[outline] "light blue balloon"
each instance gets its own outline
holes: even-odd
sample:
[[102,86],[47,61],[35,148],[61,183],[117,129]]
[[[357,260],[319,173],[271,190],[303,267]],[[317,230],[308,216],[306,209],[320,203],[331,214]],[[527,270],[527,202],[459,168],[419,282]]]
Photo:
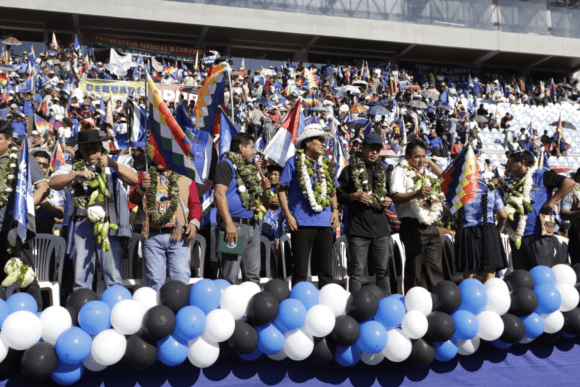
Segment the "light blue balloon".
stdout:
[[214,281],[207,279],[203,279],[195,284],[191,289],[190,294],[190,305],[195,306],[202,310],[207,315],[211,311],[218,308],[221,300],[221,289]]
[[355,345],[351,346],[336,346],[336,350],[334,356],[335,361],[340,365],[346,367],[350,367],[354,365],[359,362],[362,354],[362,349]]
[[560,308],[562,302],[560,292],[552,285],[546,284],[542,284],[544,285],[534,286],[534,292],[538,299],[538,306],[535,313],[542,314],[547,314],[552,313],[556,311]]
[[261,352],[267,355],[273,355],[279,352],[283,349],[285,343],[285,339],[284,334],[277,329],[273,324],[269,324],[268,326],[264,328],[259,330],[258,335],[259,335],[257,347]]
[[539,265],[535,267],[530,270],[530,273],[534,279],[534,292],[538,286],[545,285],[549,285],[553,287],[556,285],[556,278],[555,274],[552,269],[546,266]]
[[61,361],[59,361],[57,366],[50,377],[57,383],[63,385],[71,385],[79,381],[83,375],[84,371],[84,367],[83,363],[71,364]]
[[379,322],[384,326],[386,330],[392,329],[400,325],[405,314],[405,307],[403,302],[401,302],[401,296],[397,294],[391,295],[379,301],[377,311],[374,317],[374,320]]
[[319,291],[312,283],[305,281],[295,284],[292,290],[290,296],[290,298],[298,300],[302,302],[307,311],[313,306],[318,305],[319,301]]
[[453,336],[454,339],[463,340],[469,340],[475,337],[479,329],[479,322],[477,318],[474,314],[469,311],[465,310],[459,310],[450,315],[455,323],[455,332]]
[[360,325],[360,333],[356,343],[354,344],[357,346],[363,351],[370,354],[375,354],[383,350],[387,344],[387,332],[384,326],[380,323],[376,321],[369,321]]
[[79,312],[78,319],[79,325],[84,331],[90,335],[96,335],[101,332],[110,328],[111,328],[110,316],[111,312],[111,308],[105,302],[101,301],[93,300],[84,305]]
[[463,288],[466,287],[477,286],[481,291],[485,291],[485,287],[482,282],[475,278],[469,278],[464,280],[460,283],[458,287],[461,293],[463,294]]
[[[274,323],[277,329],[283,332],[301,328],[304,324],[306,320],[306,309],[303,303],[296,299],[290,298],[280,302],[278,314]],[[270,354],[265,352],[263,353]]]
[[89,355],[91,348],[92,340],[88,333],[77,327],[72,327],[62,332],[58,338],[55,347],[56,353],[59,359],[60,360],[70,364],[76,364],[81,362]]
[[10,308],[7,303],[7,302],[1,299],[0,300],[0,327],[1,327],[4,321],[8,316],[10,313]]
[[132,296],[129,290],[119,285],[115,285],[106,289],[103,293],[101,297],[101,301],[105,303],[112,309],[116,304],[118,302],[125,299],[132,299]]
[[224,290],[231,285],[227,280],[223,279],[218,279],[213,281],[215,283],[222,293],[223,293],[223,289]]
[[534,339],[542,335],[544,331],[545,327],[545,321],[540,315],[536,313],[532,313],[530,316],[521,317],[525,327],[525,333],[524,337]]
[[445,342],[432,342],[435,349],[435,359],[442,361],[448,361],[452,359],[457,355],[458,349],[456,345],[451,341],[449,340]]
[[238,356],[242,359],[246,361],[253,361],[258,359],[262,354],[262,353],[258,347],[257,345],[256,348],[252,351],[250,353],[244,354],[238,354]]
[[483,311],[487,305],[488,300],[486,291],[484,286],[480,282],[476,280],[479,284],[472,282],[462,287],[461,287],[467,280],[465,280],[460,284],[460,290],[462,298],[461,304],[458,310],[466,310],[476,315]]
[[38,310],[38,306],[36,301],[31,295],[27,293],[20,292],[12,295],[8,298],[6,302],[9,308],[10,313],[13,313],[17,311],[28,311],[36,314]]
[[162,340],[157,341],[158,351],[158,357],[160,361],[164,364],[168,366],[177,366],[183,363],[187,357],[188,347],[180,342],[170,335]]
[[176,324],[172,336],[183,344],[187,346],[187,341],[200,336],[204,331],[206,327],[206,317],[203,311],[199,308],[195,306],[187,306],[178,311],[176,318]]

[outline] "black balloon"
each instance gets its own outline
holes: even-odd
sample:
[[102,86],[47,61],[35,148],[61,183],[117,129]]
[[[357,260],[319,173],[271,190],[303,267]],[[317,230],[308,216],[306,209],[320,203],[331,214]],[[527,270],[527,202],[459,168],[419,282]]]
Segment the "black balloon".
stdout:
[[78,321],[78,312],[71,306],[67,306],[66,309],[69,313],[71,317],[73,327],[74,326],[79,326]]
[[23,358],[24,351],[20,350],[14,350],[13,348],[9,348],[8,352],[4,360],[0,364],[0,372],[12,372],[16,371],[20,368],[21,362],[22,356]]
[[7,299],[7,297],[6,292],[4,288],[0,287],[0,299],[4,300],[5,302]]
[[572,266],[572,267],[575,272],[577,276],[577,283],[579,283],[580,281],[580,263],[578,263]]
[[520,287],[515,289],[510,293],[511,303],[509,313],[518,316],[526,316],[531,314],[537,309],[538,305],[538,300],[536,295],[531,289],[524,287]]
[[435,350],[433,346],[427,342],[421,339],[413,340],[411,355],[410,353],[410,358],[416,365],[423,366],[429,365],[433,360],[435,356]]
[[580,308],[577,307],[570,311],[563,313],[564,317],[564,323],[563,330],[568,333],[578,335],[580,335]]
[[432,293],[433,303],[433,311],[437,311],[446,313],[451,314],[458,310],[458,309],[461,304],[462,299],[460,291],[457,285],[450,281],[442,281],[437,284],[434,288]]
[[66,303],[65,307],[72,307],[78,316],[78,314],[81,308],[90,301],[99,300],[99,298],[95,292],[89,289],[79,289],[72,292],[68,297]]
[[535,281],[533,277],[529,272],[524,270],[519,269],[510,273],[505,277],[504,281],[507,283],[511,290],[514,290],[518,288],[527,288],[533,290],[535,285]]
[[524,338],[525,332],[525,327],[523,321],[518,317],[509,313],[507,313],[501,316],[504,324],[504,330],[500,338],[503,342],[508,343],[514,344],[520,342]]
[[555,333],[548,333],[544,332],[538,339],[542,342],[549,343],[553,343],[558,340],[561,334],[561,331],[559,331]]
[[334,328],[330,334],[329,337],[336,345],[349,346],[353,345],[359,338],[360,328],[358,322],[352,317],[347,315],[337,316]]
[[351,295],[352,299],[351,302],[348,303],[347,314],[353,317],[355,320],[360,321],[371,319],[376,313],[378,308],[378,300],[372,291],[368,291],[364,289],[359,289],[361,290],[356,291]]
[[162,305],[158,305],[148,310],[143,317],[143,321],[142,328],[148,339],[156,341],[169,336],[173,331],[175,327],[175,315],[169,307]]
[[41,380],[49,377],[56,368],[58,364],[58,358],[54,346],[51,344],[46,342],[42,342],[34,345],[25,351],[21,360],[21,369],[24,374],[30,378],[36,380]]
[[382,300],[385,296],[385,292],[378,287],[379,286],[372,285],[366,285],[362,287],[361,290],[370,292],[374,294],[378,301]]
[[157,346],[144,338],[144,334],[142,331],[130,336],[127,340],[127,344],[125,353],[122,359],[123,362],[135,368],[142,369],[153,365],[157,357],[158,351]]
[[255,294],[250,300],[248,304],[246,316],[249,323],[254,326],[261,326],[273,322],[276,318],[279,308],[279,303],[275,296],[268,292],[262,291]]
[[166,306],[170,308],[175,314],[182,308],[189,304],[189,290],[187,285],[180,281],[171,280],[165,283],[160,289],[159,293],[159,297],[161,304]]
[[276,298],[279,303],[289,298],[290,292],[287,284],[283,281],[279,279],[273,279],[268,281],[265,286],[263,290],[266,292],[271,293]]
[[333,360],[333,353],[328,344],[325,338],[321,338],[315,337],[314,340],[314,348],[311,356],[316,362],[321,363],[327,363]]
[[455,324],[451,316],[445,313],[441,312],[433,312],[427,316],[428,324],[428,328],[427,332],[424,337],[424,339],[429,341],[444,342],[451,339],[455,332]]
[[[580,283],[575,284],[574,286],[579,293],[580,293]],[[576,306],[580,307],[580,301],[579,299],[579,304]],[[578,265],[580,265],[579,263]]]
[[239,354],[247,354],[251,352],[255,349],[258,342],[258,334],[255,328],[246,322],[242,320],[235,320],[235,328],[234,332],[227,342],[231,348]]

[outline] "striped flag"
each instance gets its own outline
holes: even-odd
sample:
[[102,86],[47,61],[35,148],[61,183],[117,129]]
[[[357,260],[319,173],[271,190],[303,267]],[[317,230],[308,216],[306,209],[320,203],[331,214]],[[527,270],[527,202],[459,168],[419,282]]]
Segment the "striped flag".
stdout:
[[318,80],[314,74],[309,70],[306,68],[304,68],[302,76],[297,83],[298,86],[310,89],[315,88],[318,86]]
[[56,172],[59,168],[62,165],[66,162],[62,148],[60,142],[56,144],[52,157],[52,159],[50,167],[51,172]]
[[221,112],[218,106],[223,103],[225,82],[226,79],[225,74],[229,65],[222,63],[211,68],[205,81],[199,93],[195,108],[197,128],[211,133],[212,129],[214,134],[219,134],[219,115]]
[[54,45],[57,50],[59,48],[56,37],[54,31],[52,35],[52,40],[51,45]]
[[39,134],[43,135],[46,131],[52,132],[50,125],[51,124],[39,116],[35,114],[34,115],[34,122],[35,126],[39,133]]
[[150,116],[149,120],[150,132],[148,150],[148,154],[156,164],[180,174],[186,176],[195,181],[199,184],[203,183],[193,163],[188,157],[191,149],[191,145],[187,139],[183,131],[179,126],[165,104],[161,95],[148,73],[147,76],[148,98]]
[[269,143],[263,153],[267,157],[271,159],[281,166],[284,166],[287,160],[295,154],[296,150],[295,145],[294,146],[297,136],[304,130],[304,122],[300,98],[299,100],[290,111],[279,129]]
[[341,173],[344,168],[349,165],[348,157],[347,157],[345,145],[340,137],[335,136],[334,140],[335,142],[333,149],[333,157],[335,164],[335,172],[336,176],[340,176]]
[[311,89],[308,94],[304,99],[304,102],[310,107],[318,106],[319,104],[318,100],[316,99],[315,90],[313,89]]
[[559,147],[562,135],[562,124],[561,111],[560,114],[558,124],[556,129],[556,133],[558,133],[558,150],[559,148]]
[[[30,239],[34,238],[36,233],[35,220],[35,209],[33,195],[33,187],[31,179],[31,172],[29,158],[28,142],[23,140],[23,147],[19,155],[17,181],[16,185],[13,211],[13,215],[18,224],[17,229],[17,233],[23,243]],[[32,235],[27,232],[30,231]]]
[[2,73],[0,75],[0,86],[5,87],[8,81],[6,74]]
[[450,211],[453,215],[465,204],[469,202],[477,196],[475,190],[479,187],[479,182],[482,178],[477,160],[470,144],[468,144],[449,166],[443,172],[439,180],[441,183],[441,188],[446,198],[447,203],[450,205]]

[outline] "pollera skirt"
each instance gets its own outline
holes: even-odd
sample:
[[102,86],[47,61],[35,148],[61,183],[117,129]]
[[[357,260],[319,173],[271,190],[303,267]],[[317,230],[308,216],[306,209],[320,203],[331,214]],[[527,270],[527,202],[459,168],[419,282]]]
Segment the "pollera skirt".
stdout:
[[497,271],[507,267],[508,265],[506,254],[502,245],[501,237],[495,225],[493,224],[487,224],[487,240],[485,242],[484,225],[463,228],[455,242],[455,260],[458,271],[472,270],[470,271],[491,270]]

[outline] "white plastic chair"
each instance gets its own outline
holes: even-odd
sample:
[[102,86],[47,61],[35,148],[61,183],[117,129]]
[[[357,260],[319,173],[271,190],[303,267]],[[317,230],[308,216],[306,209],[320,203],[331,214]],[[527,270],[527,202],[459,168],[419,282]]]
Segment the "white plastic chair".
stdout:
[[[404,294],[405,289],[404,288],[404,282],[405,268],[406,256],[405,249],[404,245],[400,239],[400,234],[392,234],[390,238],[391,238],[393,245],[393,252],[391,255],[391,266],[390,270],[392,270],[395,275],[395,279],[401,287],[402,294]],[[398,249],[400,258],[401,275],[397,275],[397,267],[395,259],[395,248]]]
[[[30,241],[31,252],[36,273],[36,277],[39,284],[40,289],[46,289],[50,290],[51,306],[60,306],[60,285],[62,282],[62,276],[66,246],[66,242],[64,238],[51,234],[37,234],[35,238]],[[55,258],[55,264],[52,278],[57,278],[57,281],[50,281],[50,265],[53,254]]]
[[191,261],[193,255],[197,248],[199,259],[199,264],[198,275],[194,278],[190,278],[189,284],[195,283],[199,281],[204,278],[205,257],[206,253],[207,243],[205,238],[201,234],[197,234],[189,243],[188,248],[188,255],[189,259],[188,264],[191,268]]

